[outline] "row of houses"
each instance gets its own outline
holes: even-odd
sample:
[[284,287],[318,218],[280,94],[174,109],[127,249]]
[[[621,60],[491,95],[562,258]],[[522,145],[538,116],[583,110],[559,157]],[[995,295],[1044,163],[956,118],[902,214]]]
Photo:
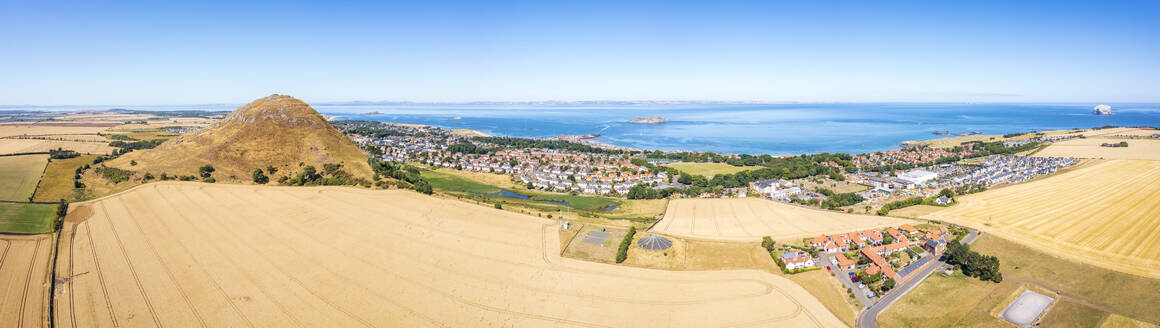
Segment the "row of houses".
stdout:
[[955,177],[951,180],[955,186],[980,184],[989,185],[1008,183],[1017,183],[1029,180],[1037,176],[1051,174],[1062,168],[1076,164],[1075,158],[1051,157],[1001,156],[995,155],[990,157],[977,168]]
[[[809,244],[820,252],[835,253],[836,265],[843,270],[855,270],[856,264],[841,253],[856,249],[871,263],[865,267],[865,272],[872,275],[881,273],[885,277],[901,282],[905,277],[898,274],[890,264],[885,257],[895,253],[904,251],[911,247],[919,246],[932,254],[939,255],[945,247],[948,230],[944,227],[930,228],[925,233],[907,223],[895,228],[888,228],[883,230],[873,229],[830,235],[821,235],[810,240]],[[887,235],[891,238],[891,243],[884,243]]]

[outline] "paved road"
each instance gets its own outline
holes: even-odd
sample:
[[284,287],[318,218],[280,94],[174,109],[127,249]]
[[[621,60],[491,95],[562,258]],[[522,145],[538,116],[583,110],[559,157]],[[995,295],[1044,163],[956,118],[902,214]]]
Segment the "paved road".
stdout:
[[[867,306],[864,310],[860,312],[856,320],[856,327],[861,328],[878,328],[877,319],[878,315],[894,302],[902,297],[928,277],[936,269],[941,267],[946,263],[943,261],[939,261],[931,265],[918,272],[912,273],[920,275],[898,286],[893,290],[880,297],[876,302]],[[976,230],[969,230],[969,234],[961,241],[967,245],[971,243],[979,236]]]

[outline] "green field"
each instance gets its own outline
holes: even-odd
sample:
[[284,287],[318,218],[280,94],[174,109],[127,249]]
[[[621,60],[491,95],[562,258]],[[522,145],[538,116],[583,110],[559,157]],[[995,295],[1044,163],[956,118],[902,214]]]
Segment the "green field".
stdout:
[[0,156],[0,185],[4,186],[0,191],[0,200],[23,201],[28,201],[30,197],[33,193],[48,161],[48,155],[44,154],[36,155],[8,156]]
[[733,174],[743,171],[761,168],[757,166],[746,166],[740,167],[722,163],[674,163],[663,165],[691,175],[713,176],[721,174]]
[[[470,196],[474,198],[513,203],[544,210],[564,209],[569,207],[544,201],[560,201],[570,203],[572,209],[591,211],[598,211],[607,206],[619,206],[623,202],[616,199],[604,197],[545,193],[526,190],[515,190],[502,188],[460,176],[446,173],[428,170],[423,170],[421,173],[424,179],[428,181],[435,190],[445,193],[460,196]],[[504,190],[528,196],[527,200],[511,197],[487,197],[482,195],[497,193]]]
[[52,232],[54,229],[53,223],[56,216],[56,210],[58,205],[54,204],[7,203],[0,203],[0,232],[7,233],[43,233]]

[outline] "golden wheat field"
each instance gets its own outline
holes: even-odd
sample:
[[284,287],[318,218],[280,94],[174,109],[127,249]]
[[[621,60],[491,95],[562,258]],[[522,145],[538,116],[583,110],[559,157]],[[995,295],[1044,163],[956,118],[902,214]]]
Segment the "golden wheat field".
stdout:
[[752,198],[736,198],[732,199],[681,199],[671,200],[663,219],[654,226],[653,231],[669,234],[696,238],[720,240],[749,241],[761,240],[763,236],[769,236],[776,240],[784,240],[814,237],[823,234],[840,233],[879,227],[895,226],[912,221],[899,218],[850,214],[812,209],[768,200]]
[[962,197],[957,205],[922,217],[972,226],[1065,258],[1124,272],[1160,278],[1160,183],[1160,161],[1132,160],[1112,160],[1024,184],[1019,184]]
[[585,262],[560,257],[558,226],[552,221],[406,191],[383,191],[338,187],[276,187],[167,182],[142,185],[129,191],[73,206],[74,213],[91,212],[82,222],[71,216],[63,232],[57,269],[56,323],[62,327],[159,326],[328,326],[442,326],[461,327],[500,326],[751,326],[836,327],[844,325],[803,289],[779,276],[756,270],[716,271],[664,271]]
[[40,327],[48,325],[50,283],[51,279],[50,264],[54,243],[53,234],[23,236],[9,235],[0,235],[0,322],[0,326],[9,327]]
[[94,135],[110,128],[111,124],[70,124],[63,123],[55,125],[37,124],[0,124],[0,138],[4,137],[23,136],[41,136],[64,135]]
[[[1068,157],[1114,159],[1127,159],[1160,160],[1160,140],[1142,139],[1129,140],[1123,139],[1088,138],[1086,139],[1075,139],[1055,143],[1034,154],[1035,157]],[[1129,147],[1101,147],[1102,143],[1117,143],[1119,142],[1127,142]]]
[[72,150],[86,154],[109,154],[114,149],[106,142],[87,142],[52,140],[28,139],[0,139],[0,154],[12,154],[36,152],[46,152],[52,149],[62,148],[68,150]]

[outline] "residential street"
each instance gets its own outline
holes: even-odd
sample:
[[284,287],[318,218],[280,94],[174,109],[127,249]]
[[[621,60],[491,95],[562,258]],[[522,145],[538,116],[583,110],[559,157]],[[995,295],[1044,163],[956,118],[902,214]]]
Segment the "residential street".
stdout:
[[[919,284],[938,268],[942,267],[946,263],[943,261],[939,261],[932,265],[927,267],[916,273],[918,277],[908,280],[883,296],[873,303],[864,303],[868,305],[864,310],[860,312],[856,322],[858,328],[874,328],[878,327],[877,318],[880,313]],[[971,244],[978,236],[977,230],[969,230],[969,234],[961,241],[965,244]]]

